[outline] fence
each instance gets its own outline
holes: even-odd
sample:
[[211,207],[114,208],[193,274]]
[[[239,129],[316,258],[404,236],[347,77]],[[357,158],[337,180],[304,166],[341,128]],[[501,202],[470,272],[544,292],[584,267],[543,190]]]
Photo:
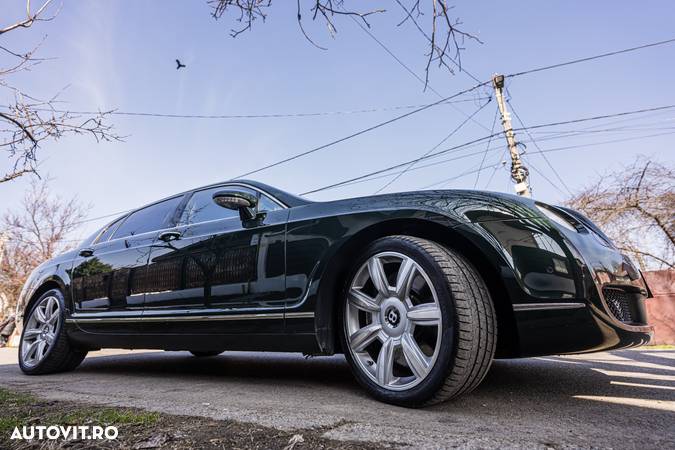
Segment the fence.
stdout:
[[675,345],[675,270],[662,270],[658,271],[645,272],[644,276],[655,298],[646,300],[646,304],[649,323],[654,326],[655,330],[654,338],[651,342],[652,345]]

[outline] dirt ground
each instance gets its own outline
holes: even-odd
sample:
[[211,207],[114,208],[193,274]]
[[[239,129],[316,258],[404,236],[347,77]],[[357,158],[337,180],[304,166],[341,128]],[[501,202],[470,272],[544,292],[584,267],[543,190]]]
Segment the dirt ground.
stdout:
[[[326,429],[301,429],[291,432],[278,430],[253,424],[196,417],[171,415],[131,408],[102,407],[74,402],[45,400],[26,393],[0,388],[0,448],[11,450],[56,448],[81,449],[220,449],[338,449],[342,450],[361,449],[378,449],[390,447],[380,444],[331,440],[322,437]],[[115,440],[14,440],[10,439],[14,426],[35,425],[79,426],[84,424],[112,425],[117,427],[119,434]]]

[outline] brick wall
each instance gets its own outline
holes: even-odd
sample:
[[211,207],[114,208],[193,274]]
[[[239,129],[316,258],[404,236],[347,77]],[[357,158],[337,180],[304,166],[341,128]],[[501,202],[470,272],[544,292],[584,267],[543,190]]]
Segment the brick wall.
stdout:
[[649,322],[655,329],[655,335],[650,345],[662,345],[666,344],[675,345],[675,270],[662,270],[658,271],[645,272],[644,276],[655,298],[646,299],[646,304]]

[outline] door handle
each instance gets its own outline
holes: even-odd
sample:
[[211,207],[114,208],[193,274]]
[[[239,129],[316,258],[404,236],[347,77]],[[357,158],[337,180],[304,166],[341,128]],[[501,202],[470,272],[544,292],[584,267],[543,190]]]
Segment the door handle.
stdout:
[[180,239],[181,235],[181,233],[177,231],[166,231],[159,234],[158,239],[165,242],[169,242],[171,241]]
[[94,250],[91,248],[84,248],[80,250],[79,255],[79,256],[84,257],[90,257],[94,254]]

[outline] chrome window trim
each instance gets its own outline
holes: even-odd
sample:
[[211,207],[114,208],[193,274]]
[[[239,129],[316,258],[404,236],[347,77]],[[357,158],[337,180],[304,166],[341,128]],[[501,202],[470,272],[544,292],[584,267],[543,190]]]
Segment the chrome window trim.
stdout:
[[576,309],[585,308],[587,304],[579,302],[573,302],[561,303],[519,303],[513,304],[513,310],[517,312],[522,311],[549,310],[555,310]]

